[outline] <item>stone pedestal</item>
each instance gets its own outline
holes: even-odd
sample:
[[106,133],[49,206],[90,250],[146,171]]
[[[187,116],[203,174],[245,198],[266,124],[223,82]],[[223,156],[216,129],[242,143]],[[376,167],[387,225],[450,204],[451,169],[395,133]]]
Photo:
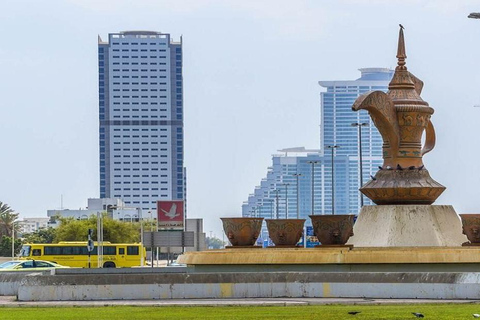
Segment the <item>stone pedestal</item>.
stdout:
[[362,208],[353,230],[354,236],[350,238],[348,244],[352,244],[356,247],[418,247],[422,246],[437,247],[456,247],[467,241],[466,236],[462,234],[462,227],[461,220],[451,205],[380,205],[378,206],[365,206]]

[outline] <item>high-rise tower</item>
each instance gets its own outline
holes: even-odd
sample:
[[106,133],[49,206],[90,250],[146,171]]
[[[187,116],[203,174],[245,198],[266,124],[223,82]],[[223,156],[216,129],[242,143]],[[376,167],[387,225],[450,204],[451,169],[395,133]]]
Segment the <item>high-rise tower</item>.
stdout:
[[[366,112],[353,112],[351,107],[359,95],[372,90],[387,91],[394,70],[383,68],[363,68],[359,79],[342,81],[320,81],[319,85],[327,89],[321,93],[321,144],[319,150],[306,150],[302,148],[289,148],[280,150],[283,154],[273,155],[272,164],[266,176],[242,206],[242,216],[256,215],[267,218],[278,216],[293,218],[297,216],[304,218],[313,213],[318,214],[357,214],[360,210],[360,182],[359,131],[361,129],[363,182],[368,181],[370,175],[374,174],[382,163],[382,138]],[[364,204],[372,204],[368,198],[364,197]],[[332,171],[332,149],[334,153]],[[338,146],[330,149],[326,146]],[[334,175],[332,189],[332,172]],[[307,219],[307,225],[311,220]]]
[[99,100],[100,198],[121,198],[127,206],[151,210],[156,209],[156,200],[185,200],[185,192],[183,109],[182,42],[173,42],[169,34],[149,31],[127,31],[109,34],[107,43],[98,38]]
[[[394,71],[386,68],[361,68],[361,78],[355,80],[333,81],[319,81],[319,85],[328,91],[321,93],[321,148],[325,157],[331,154],[327,147],[337,145],[334,156],[349,156],[348,184],[342,189],[336,189],[336,194],[348,193],[348,200],[347,213],[358,213],[360,206],[360,194],[358,190],[360,186],[359,176],[360,166],[359,147],[360,143],[359,139],[361,135],[363,183],[368,181],[371,174],[375,173],[383,162],[382,149],[383,140],[377,129],[373,124],[367,112],[352,112],[352,106],[358,96],[366,92],[378,90],[386,92]],[[335,179],[341,180],[342,171],[336,171]],[[364,197],[364,204],[372,204],[368,198]]]

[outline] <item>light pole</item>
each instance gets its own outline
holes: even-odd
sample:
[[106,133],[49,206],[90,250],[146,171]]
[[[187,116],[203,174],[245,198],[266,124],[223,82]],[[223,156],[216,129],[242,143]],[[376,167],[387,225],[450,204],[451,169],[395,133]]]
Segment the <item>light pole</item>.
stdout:
[[15,260],[15,222],[13,222],[12,225],[12,261]]
[[142,212],[141,208],[137,208],[137,213],[139,218],[140,224],[141,234],[140,238],[141,246],[140,250],[141,250],[140,256],[141,258],[141,267],[145,266],[144,265],[144,258],[143,254],[144,250],[143,249],[144,237],[143,232],[144,234],[143,225],[143,221]]
[[334,196],[335,192],[334,185],[334,149],[341,147],[337,145],[330,145],[326,147],[332,150],[331,156],[332,176],[331,180],[332,188],[332,215],[334,215],[335,204],[335,200]]
[[297,210],[297,214],[296,218],[299,219],[300,214],[299,205],[299,177],[303,175],[302,174],[296,173],[292,175],[296,177],[296,194]]
[[[359,179],[360,189],[363,185],[363,170],[362,151],[362,132],[361,128],[364,126],[368,126],[368,123],[363,122],[363,123],[356,122],[351,124],[354,127],[358,127],[359,147]],[[360,198],[360,204],[362,208],[364,204],[363,199],[363,195],[359,190]]]
[[274,199],[271,199],[267,198],[269,199],[264,199],[261,201],[266,201],[270,202],[270,205],[271,219],[275,218],[274,217],[274,213],[273,206],[274,208],[273,202],[274,204]]
[[276,189],[273,191],[277,194],[275,196],[276,202],[276,219],[279,219],[279,191],[280,190]]
[[257,209],[255,218],[256,217],[261,217],[261,210],[262,206],[261,204],[257,204]]
[[97,268],[103,268],[103,212],[97,212]]
[[312,168],[311,171],[312,175],[311,180],[311,188],[312,194],[311,199],[312,205],[311,203],[312,215],[315,215],[314,210],[314,168],[315,164],[319,163],[319,161],[307,161],[307,163],[311,164]]
[[[469,14],[468,17],[468,18],[475,19],[480,19],[480,13],[478,12],[473,12]],[[480,107],[480,105],[474,105],[474,107]]]
[[289,183],[284,183],[285,189],[285,206],[286,214],[285,218],[288,219],[288,189]]

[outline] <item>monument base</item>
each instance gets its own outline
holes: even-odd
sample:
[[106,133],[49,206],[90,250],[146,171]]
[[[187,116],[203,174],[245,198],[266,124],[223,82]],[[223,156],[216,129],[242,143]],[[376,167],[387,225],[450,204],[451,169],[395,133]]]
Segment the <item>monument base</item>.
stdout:
[[462,227],[461,220],[451,205],[379,205],[377,206],[364,206],[361,211],[353,229],[354,235],[349,239],[348,244],[352,244],[357,247],[456,247],[469,240],[462,233]]

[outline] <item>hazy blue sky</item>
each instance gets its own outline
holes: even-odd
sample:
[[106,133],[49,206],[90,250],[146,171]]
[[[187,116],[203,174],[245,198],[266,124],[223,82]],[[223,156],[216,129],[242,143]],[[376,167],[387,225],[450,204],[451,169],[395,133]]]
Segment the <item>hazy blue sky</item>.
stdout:
[[184,0],[163,1],[159,0],[56,0],[41,1],[3,0],[0,15],[1,44],[0,49],[0,100],[1,112],[0,141],[2,145],[0,199],[25,217],[46,217],[46,210],[59,208],[62,193],[65,208],[85,207],[87,197],[99,197],[98,173],[97,34],[106,39],[107,33],[128,30],[151,30],[169,33],[176,39],[184,35],[185,149],[188,177],[188,216],[204,218],[205,231],[221,236],[220,216],[240,215],[242,203],[265,175],[273,153],[282,148],[300,146],[319,149],[319,80],[348,80],[359,78],[358,67],[394,67],[399,22],[405,26],[408,69],[425,82],[422,96],[436,111],[432,118],[437,131],[437,147],[423,159],[433,178],[448,187],[437,204],[453,204],[458,213],[480,213],[480,173],[477,167],[480,156],[480,109],[472,106],[480,103],[480,20],[466,19],[469,12],[480,11],[480,1],[444,0],[421,1],[339,0],[334,1]]

